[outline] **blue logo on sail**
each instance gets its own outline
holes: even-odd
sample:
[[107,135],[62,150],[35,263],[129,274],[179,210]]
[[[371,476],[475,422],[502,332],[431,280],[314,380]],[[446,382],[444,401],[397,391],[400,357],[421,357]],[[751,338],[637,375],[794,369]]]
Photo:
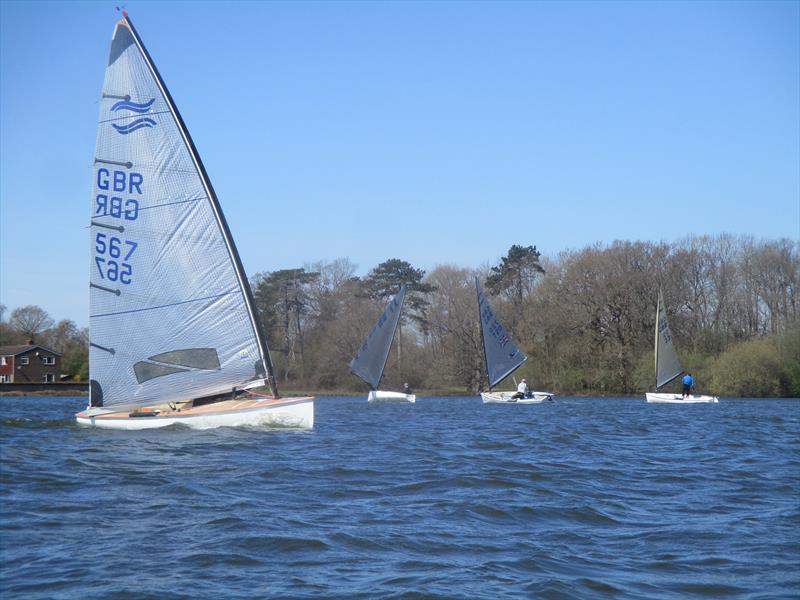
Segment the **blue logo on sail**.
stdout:
[[[128,100],[118,102],[113,105],[111,109],[112,112],[123,110],[127,110],[142,115],[148,113],[155,102],[155,98],[151,98],[148,102],[143,103],[139,103]],[[156,121],[148,117],[141,117],[123,125],[112,124],[115,130],[121,134],[126,135],[142,128],[152,128],[157,124]]]

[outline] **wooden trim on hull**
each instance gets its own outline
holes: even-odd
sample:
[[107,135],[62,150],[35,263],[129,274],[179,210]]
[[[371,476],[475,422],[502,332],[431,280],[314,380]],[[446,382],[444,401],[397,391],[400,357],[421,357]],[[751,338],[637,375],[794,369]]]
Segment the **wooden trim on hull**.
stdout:
[[89,415],[86,411],[76,414],[77,424],[107,429],[130,430],[150,429],[179,424],[198,429],[206,429],[224,426],[240,426],[244,425],[313,428],[314,424],[314,397],[298,397],[297,398],[228,400],[177,411],[163,411],[151,416],[132,416],[130,411]]
[[663,403],[684,404],[707,403],[718,403],[718,398],[716,397],[699,395],[692,395],[684,397],[680,394],[652,393],[646,393],[646,399],[648,403]]

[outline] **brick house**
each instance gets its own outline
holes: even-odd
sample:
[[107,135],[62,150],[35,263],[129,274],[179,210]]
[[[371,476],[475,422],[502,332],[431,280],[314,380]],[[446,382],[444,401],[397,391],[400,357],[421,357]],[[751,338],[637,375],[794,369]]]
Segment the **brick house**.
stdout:
[[61,354],[39,345],[29,344],[27,345],[0,346],[0,383],[27,383],[58,382],[60,378],[61,360]]

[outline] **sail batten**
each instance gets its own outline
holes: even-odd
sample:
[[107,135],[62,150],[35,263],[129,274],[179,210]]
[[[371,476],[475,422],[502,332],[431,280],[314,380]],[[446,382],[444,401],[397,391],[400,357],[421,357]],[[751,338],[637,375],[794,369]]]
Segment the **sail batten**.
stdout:
[[352,372],[366,382],[372,390],[377,390],[383,375],[393,339],[398,325],[406,293],[406,286],[402,285],[400,290],[390,301],[382,314],[367,336],[349,365]]
[[667,320],[665,305],[663,299],[663,293],[659,289],[656,317],[655,344],[655,358],[656,390],[660,389],[681,375],[683,371],[673,343],[673,338]]
[[476,277],[475,281],[480,324],[484,349],[484,355],[490,389],[508,376],[523,364],[528,359],[518,348],[508,333],[496,317]]
[[[242,264],[207,173],[171,96],[128,17],[116,23],[103,88],[94,165],[94,194],[91,213],[90,294],[90,370],[93,405],[128,407],[219,394],[265,376],[274,383],[268,350]],[[179,367],[166,366],[154,358],[169,356],[195,357]]]

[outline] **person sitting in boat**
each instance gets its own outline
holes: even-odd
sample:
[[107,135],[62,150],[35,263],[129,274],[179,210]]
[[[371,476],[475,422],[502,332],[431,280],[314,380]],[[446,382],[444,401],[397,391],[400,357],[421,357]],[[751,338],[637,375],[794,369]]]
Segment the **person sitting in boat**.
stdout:
[[413,392],[409,384],[406,382],[405,384],[404,382],[403,392],[404,394],[411,395],[413,394]]
[[519,384],[517,388],[517,392],[511,397],[515,399],[520,399],[525,398],[529,396],[529,390],[526,379],[523,378]]
[[693,376],[688,372],[683,378],[682,382],[683,384],[683,390],[682,394],[684,398],[692,394],[695,386]]

